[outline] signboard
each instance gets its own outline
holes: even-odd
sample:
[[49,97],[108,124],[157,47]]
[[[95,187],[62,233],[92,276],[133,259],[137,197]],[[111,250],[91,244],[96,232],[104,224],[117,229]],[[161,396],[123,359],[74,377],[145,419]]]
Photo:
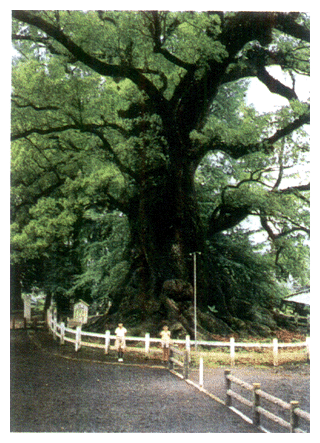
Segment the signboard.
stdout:
[[88,317],[88,309],[89,305],[85,302],[83,300],[79,300],[74,306],[73,320],[82,324],[87,323]]
[[24,306],[24,318],[27,320],[31,320],[31,294],[27,294],[23,296]]

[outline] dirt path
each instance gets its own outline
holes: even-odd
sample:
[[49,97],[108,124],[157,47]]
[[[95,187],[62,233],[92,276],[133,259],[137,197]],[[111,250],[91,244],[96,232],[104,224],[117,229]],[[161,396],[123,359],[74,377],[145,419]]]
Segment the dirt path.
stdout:
[[11,432],[57,432],[168,433],[248,433],[260,432],[225,407],[160,367],[149,368],[146,364],[114,364],[106,357],[99,354],[101,362],[85,359],[85,353],[71,354],[67,347],[61,348],[51,339],[44,340],[46,333],[38,332],[31,334],[24,330],[13,330],[11,334]]

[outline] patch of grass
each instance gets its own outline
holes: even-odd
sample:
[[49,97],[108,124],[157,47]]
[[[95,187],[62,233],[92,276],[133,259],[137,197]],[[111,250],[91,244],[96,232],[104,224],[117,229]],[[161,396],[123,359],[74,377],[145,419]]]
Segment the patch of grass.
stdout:
[[[228,347],[223,348],[222,347],[208,350],[200,349],[196,351],[192,348],[191,353],[191,367],[199,367],[200,356],[203,360],[204,366],[210,368],[225,367],[229,367],[231,363],[230,355],[230,351]],[[273,353],[272,348],[251,348],[249,349],[240,349],[235,351],[235,366],[247,366],[268,367],[273,366]],[[305,348],[284,348],[279,349],[278,358],[278,366],[282,365],[307,363],[307,352]],[[127,346],[126,353],[136,358],[156,360],[162,360],[162,348],[152,347],[146,356],[144,347],[132,346]]]
[[[230,350],[229,346],[211,347],[198,345],[197,352],[192,346],[191,351],[191,367],[198,367],[200,358],[202,356],[205,367],[212,368],[221,367],[227,367],[231,366]],[[235,366],[273,367],[273,351],[272,347],[265,348],[258,345],[254,347],[242,348],[236,347],[235,354]],[[145,352],[145,343],[127,340],[127,346],[126,353],[134,358],[143,360],[148,359],[155,361],[162,361],[162,349],[160,344],[151,343],[148,355]],[[308,357],[306,347],[286,348],[279,347],[278,352],[278,366],[285,365],[295,365],[308,364]],[[287,331],[281,330],[276,335],[280,342],[305,342],[305,336]],[[247,337],[246,342],[251,343],[270,344],[270,338],[257,339],[256,337]],[[95,338],[88,336],[84,336],[83,342],[97,343],[104,344],[104,338]],[[229,342],[230,338],[225,336],[223,341],[219,336],[215,336],[216,341],[220,341]],[[111,340],[110,350],[114,352],[114,340]],[[184,350],[186,345],[180,344],[179,349]],[[70,336],[74,339],[74,334],[66,333],[66,337]],[[238,337],[237,342],[241,341]]]
[[[244,366],[273,366],[273,352],[271,348],[251,348],[249,349],[240,349],[235,351],[235,366],[239,365]],[[203,362],[206,367],[213,368],[221,366],[230,366],[231,363],[230,352],[229,348],[216,348],[209,350],[199,350],[198,352],[192,351],[191,354],[191,361],[193,366],[198,366],[199,364],[200,357],[203,357]],[[278,358],[278,365],[282,365],[294,363],[307,363],[307,353],[305,348],[284,348],[279,349]]]
[[145,349],[145,347],[131,346],[126,346],[126,353],[137,358],[147,358],[153,360],[159,360],[159,362],[162,358],[162,349],[160,348],[150,347],[149,352],[146,356]]

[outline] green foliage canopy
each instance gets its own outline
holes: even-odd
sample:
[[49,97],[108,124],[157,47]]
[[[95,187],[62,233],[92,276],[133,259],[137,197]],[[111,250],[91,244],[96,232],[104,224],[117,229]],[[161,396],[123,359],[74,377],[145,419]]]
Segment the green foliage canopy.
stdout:
[[[226,298],[241,297],[266,299],[277,290],[275,281],[293,275],[302,285],[307,282],[308,193],[310,184],[285,180],[297,178],[294,166],[306,163],[309,140],[303,126],[309,123],[309,103],[300,102],[294,88],[296,75],[309,75],[309,24],[307,15],[295,13],[253,13],[136,11],[13,11],[13,43],[21,55],[12,62],[12,262],[27,269],[31,260],[59,258],[52,274],[58,276],[68,257],[68,278],[64,277],[63,288],[70,295],[84,293],[93,298],[108,298],[123,285],[138,287],[134,282],[139,274],[151,294],[159,296],[163,283],[173,278],[192,281],[188,255],[195,250],[205,250],[211,274],[216,276],[216,291],[208,291]],[[289,104],[275,112],[261,115],[244,104],[249,78],[257,77],[270,91],[287,99]],[[250,217],[259,221],[258,229],[269,235],[263,246],[252,244],[252,232],[241,224]],[[287,86],[272,76],[267,68],[274,65],[279,66],[292,77],[292,86]],[[204,304],[217,304],[217,295],[204,296]]]

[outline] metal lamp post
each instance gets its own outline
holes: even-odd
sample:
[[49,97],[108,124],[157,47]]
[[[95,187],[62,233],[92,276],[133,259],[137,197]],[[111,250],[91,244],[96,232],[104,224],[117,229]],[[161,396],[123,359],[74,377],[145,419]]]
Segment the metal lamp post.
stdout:
[[194,286],[194,335],[195,345],[195,349],[197,349],[197,278],[196,259],[196,254],[201,254],[201,252],[192,252],[194,253],[190,253],[190,255],[193,255],[193,262]]

